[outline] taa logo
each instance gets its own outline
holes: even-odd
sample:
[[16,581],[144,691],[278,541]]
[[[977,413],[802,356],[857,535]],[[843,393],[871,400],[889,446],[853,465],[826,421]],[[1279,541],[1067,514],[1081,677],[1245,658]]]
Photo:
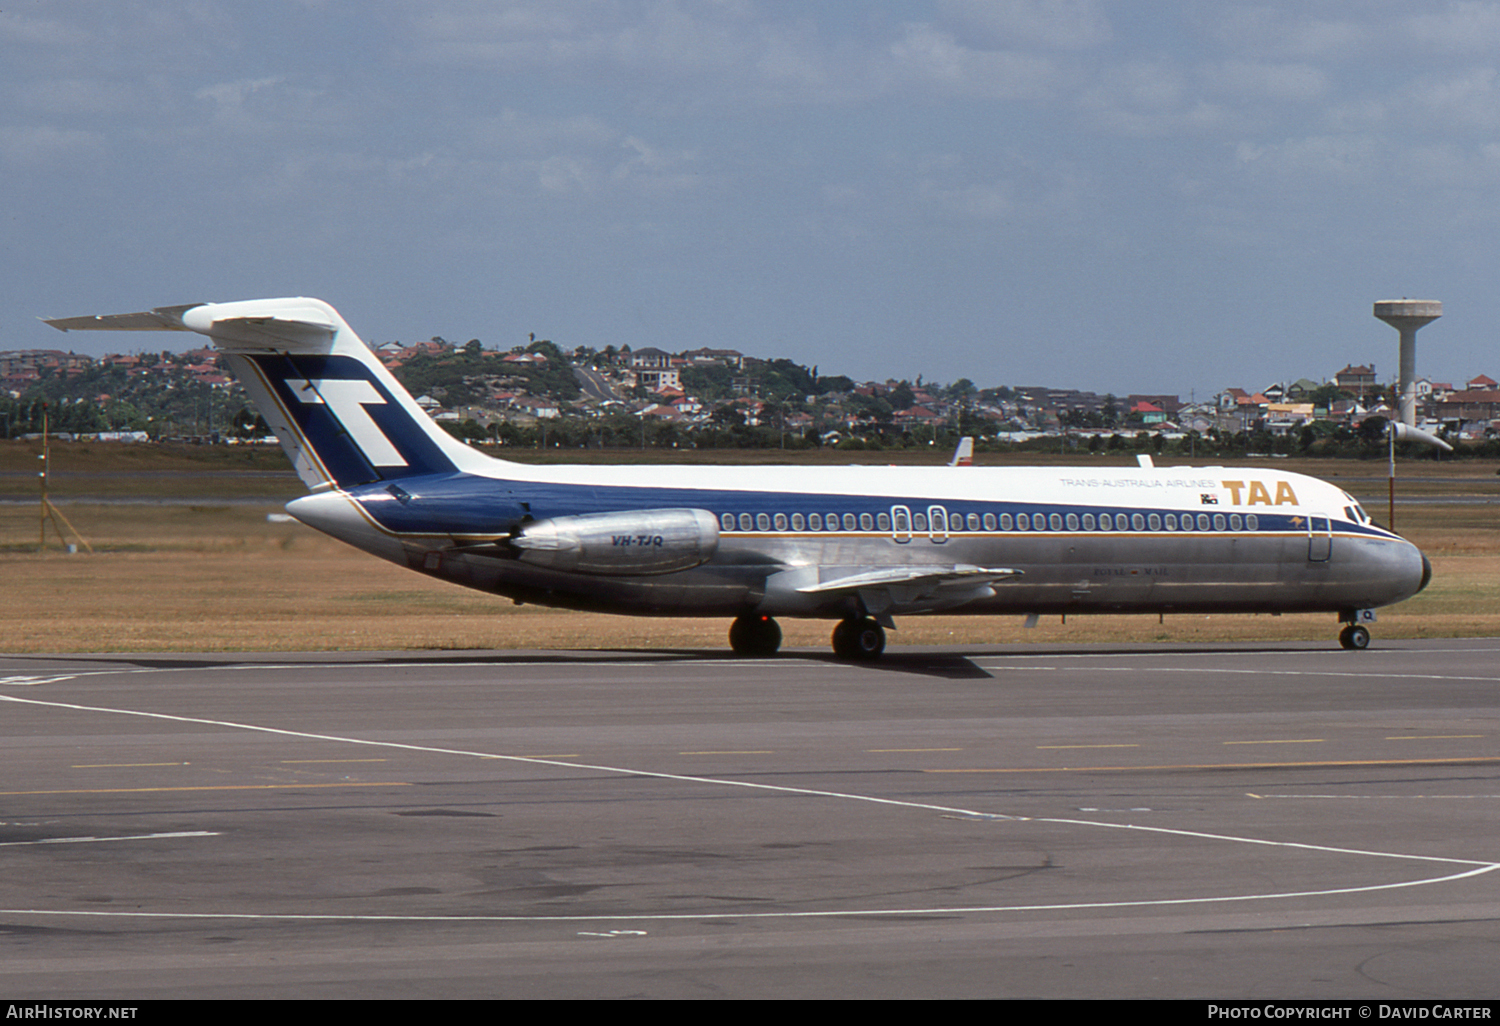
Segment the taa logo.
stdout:
[[[1256,480],[1249,483],[1247,497],[1243,505],[1300,505],[1290,484],[1285,481],[1277,481],[1274,501],[1267,487],[1263,482]],[[1242,504],[1241,495],[1247,492],[1245,481],[1223,481],[1223,486],[1231,491],[1231,504],[1238,506]]]

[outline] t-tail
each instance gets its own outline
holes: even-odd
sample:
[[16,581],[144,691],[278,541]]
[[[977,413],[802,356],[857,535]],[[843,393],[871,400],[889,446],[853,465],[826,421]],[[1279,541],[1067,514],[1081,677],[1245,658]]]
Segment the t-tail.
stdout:
[[306,485],[315,491],[335,487],[346,489],[381,481],[480,469],[493,461],[446,434],[415,402],[331,305],[316,299],[300,297],[164,307],[141,313],[46,320],[61,330],[187,330],[209,336],[223,355],[229,369],[245,387]]

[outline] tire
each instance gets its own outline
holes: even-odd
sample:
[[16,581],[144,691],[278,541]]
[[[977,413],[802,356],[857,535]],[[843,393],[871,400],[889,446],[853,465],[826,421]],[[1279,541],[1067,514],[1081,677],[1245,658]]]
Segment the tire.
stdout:
[[886,643],[885,630],[872,618],[851,618],[842,621],[835,627],[832,637],[833,652],[840,658],[853,661],[872,661],[881,657]]
[[1345,650],[1360,651],[1367,649],[1371,640],[1368,629],[1360,625],[1348,625],[1340,632],[1339,639],[1341,645]]
[[783,635],[778,623],[770,616],[742,616],[733,621],[729,631],[729,640],[732,650],[738,655],[751,658],[762,658],[774,655],[779,649]]

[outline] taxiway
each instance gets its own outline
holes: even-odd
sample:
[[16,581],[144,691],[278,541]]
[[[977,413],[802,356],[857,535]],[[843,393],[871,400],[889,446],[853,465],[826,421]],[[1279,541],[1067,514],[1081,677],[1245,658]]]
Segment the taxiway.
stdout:
[[1500,640],[1382,641],[1362,654],[1317,645],[1163,646],[893,650],[880,665],[849,665],[810,651],[743,661],[713,651],[0,657],[0,858],[0,986],[11,997],[907,997],[1496,998],[1500,934]]

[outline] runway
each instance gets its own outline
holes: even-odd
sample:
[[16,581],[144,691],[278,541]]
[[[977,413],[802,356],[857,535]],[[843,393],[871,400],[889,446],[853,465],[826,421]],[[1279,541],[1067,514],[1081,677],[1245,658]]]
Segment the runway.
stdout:
[[838,997],[1497,998],[1500,948],[1500,640],[1390,641],[1361,654],[1318,645],[894,648],[879,665],[849,665],[809,650],[753,661],[705,651],[1,657],[0,986],[13,998],[320,997]]

